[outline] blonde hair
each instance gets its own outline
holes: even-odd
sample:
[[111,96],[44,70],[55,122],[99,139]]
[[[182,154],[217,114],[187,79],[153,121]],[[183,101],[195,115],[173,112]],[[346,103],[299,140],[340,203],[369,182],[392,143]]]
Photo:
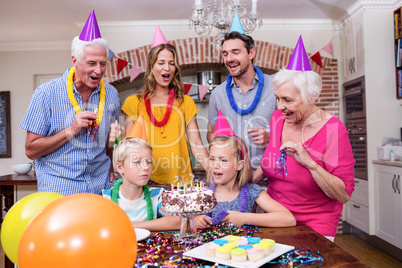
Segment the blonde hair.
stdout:
[[147,142],[141,139],[137,138],[127,138],[122,140],[121,140],[113,152],[113,164],[115,167],[116,163],[119,163],[124,164],[124,162],[128,155],[134,151],[142,148],[146,148],[152,151],[152,149],[151,145]]
[[152,69],[158,58],[160,52],[165,49],[169,51],[173,54],[175,68],[175,72],[172,80],[169,86],[175,90],[175,96],[179,101],[180,105],[183,101],[184,93],[184,85],[181,78],[180,70],[179,61],[176,49],[173,45],[167,44],[160,44],[160,45],[153,47],[150,51],[147,58],[147,62],[148,62],[144,77],[144,86],[141,92],[137,96],[142,99],[143,99],[146,94],[148,94],[148,98],[150,98],[154,95],[155,91],[155,85],[156,81],[154,77]]
[[[237,173],[235,185],[236,183],[240,190],[244,184],[251,178],[252,172],[250,160],[249,160],[247,148],[243,140],[239,137],[222,135],[218,135],[212,139],[209,145],[209,150],[211,150],[211,147],[217,145],[221,146],[227,143],[234,151],[234,155],[238,162],[239,161],[244,160],[244,164],[242,169]],[[209,167],[207,173],[209,183],[211,183],[213,177]],[[241,143],[240,145],[239,140]]]

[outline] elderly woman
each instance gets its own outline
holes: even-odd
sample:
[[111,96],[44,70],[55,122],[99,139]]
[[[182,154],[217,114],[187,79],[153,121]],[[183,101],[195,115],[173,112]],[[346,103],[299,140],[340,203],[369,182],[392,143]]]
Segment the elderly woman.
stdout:
[[[253,182],[257,182],[266,177],[269,181],[268,194],[291,211],[298,222],[306,224],[315,230],[333,241],[344,203],[348,201],[354,189],[354,160],[346,128],[338,118],[316,106],[315,102],[321,92],[322,84],[320,76],[312,71],[299,71],[284,69],[274,75],[273,81],[278,110],[273,113],[271,120],[271,139],[262,158],[260,167],[253,176]],[[277,158],[281,159],[282,151],[286,156],[282,155],[282,159],[286,157],[286,169],[278,170]]]

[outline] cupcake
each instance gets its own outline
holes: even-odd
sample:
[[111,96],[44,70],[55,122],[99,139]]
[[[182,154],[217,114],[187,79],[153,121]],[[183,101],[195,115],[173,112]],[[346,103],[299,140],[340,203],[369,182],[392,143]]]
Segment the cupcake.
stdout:
[[263,239],[259,242],[261,243],[270,245],[269,246],[269,252],[272,253],[274,252],[275,248],[275,241],[271,239]]
[[228,240],[222,239],[217,239],[213,240],[213,243],[220,245],[218,246],[222,246],[227,243],[228,243]]
[[234,249],[238,247],[240,245],[236,242],[229,242],[223,245],[232,249]]
[[261,238],[259,237],[249,237],[247,240],[249,244],[256,244],[260,242],[261,240]]
[[241,237],[237,236],[228,236],[226,239],[230,242],[238,242],[236,241],[243,239]]
[[228,247],[224,246],[218,246],[220,247],[216,248],[216,257],[219,259],[226,260],[230,260],[231,258],[231,253],[232,249]]
[[215,257],[216,255],[216,248],[220,247],[219,246],[218,244],[214,243],[209,243],[205,245],[206,253],[207,256],[210,257]]
[[239,246],[242,245],[248,245],[248,241],[246,239],[242,239],[235,242],[239,244]]
[[251,248],[246,251],[247,253],[248,259],[253,262],[255,262],[263,258],[263,252],[261,248],[262,247],[254,247],[252,248]]
[[251,245],[240,245],[237,247],[245,250],[252,248],[254,247]]
[[264,243],[257,243],[259,244],[254,244],[253,247],[259,247],[261,248],[263,252],[263,256],[265,257],[265,256],[269,255],[270,251],[270,246],[268,244]]
[[246,250],[240,248],[236,248],[231,251],[231,255],[232,261],[237,262],[245,262],[247,259],[247,255]]

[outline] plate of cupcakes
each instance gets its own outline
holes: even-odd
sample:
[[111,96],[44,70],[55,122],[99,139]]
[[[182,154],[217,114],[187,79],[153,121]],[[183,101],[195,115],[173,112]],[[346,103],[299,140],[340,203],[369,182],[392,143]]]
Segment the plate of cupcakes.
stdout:
[[276,243],[275,240],[256,237],[245,237],[230,235],[222,238],[213,240],[213,241],[192,249],[182,254],[185,256],[192,257],[228,266],[241,268],[245,267],[250,268],[257,268],[289,251],[295,248],[292,246]]

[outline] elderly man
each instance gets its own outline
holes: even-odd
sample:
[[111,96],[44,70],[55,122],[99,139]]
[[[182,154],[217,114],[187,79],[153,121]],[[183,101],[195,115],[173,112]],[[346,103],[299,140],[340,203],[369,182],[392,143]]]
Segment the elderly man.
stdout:
[[105,72],[108,59],[108,50],[107,41],[101,37],[93,9],[80,35],[74,38],[72,44],[72,61],[73,67],[66,71],[63,76],[42,85],[36,89],[20,128],[27,130],[26,145],[26,155],[31,159],[35,159],[35,167],[38,184],[38,191],[56,192],[65,195],[77,193],[90,193],[101,194],[101,190],[111,187],[114,176],[112,171],[110,158],[107,153],[109,128],[111,123],[117,119],[120,106],[117,90],[112,86],[103,82],[102,78]]

